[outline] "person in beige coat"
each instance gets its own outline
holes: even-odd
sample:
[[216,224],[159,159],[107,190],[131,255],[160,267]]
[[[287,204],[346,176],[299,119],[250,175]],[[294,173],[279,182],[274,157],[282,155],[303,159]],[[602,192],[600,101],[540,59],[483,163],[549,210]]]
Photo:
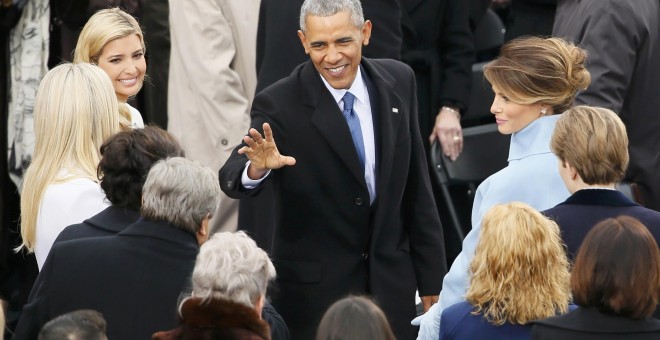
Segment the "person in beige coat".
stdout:
[[[188,158],[199,161],[213,169],[220,169],[236,146],[241,143],[250,122],[249,111],[256,87],[256,37],[259,8],[259,0],[220,0],[200,1],[170,0],[171,53],[168,92],[168,130],[178,138]],[[211,232],[237,230],[238,200],[229,199],[223,192],[218,209],[210,224]]]

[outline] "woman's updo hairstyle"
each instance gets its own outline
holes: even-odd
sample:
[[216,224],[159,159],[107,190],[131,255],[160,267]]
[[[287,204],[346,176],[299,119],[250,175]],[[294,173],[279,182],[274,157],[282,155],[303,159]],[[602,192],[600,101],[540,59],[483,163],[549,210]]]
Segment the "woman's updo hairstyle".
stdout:
[[487,80],[514,103],[526,105],[535,104],[549,105],[553,108],[554,113],[561,113],[572,106],[578,91],[586,89],[591,80],[590,75],[585,65],[587,57],[587,51],[559,38],[546,38],[530,36],[515,39],[505,44],[502,48],[499,57],[484,66],[484,74]]

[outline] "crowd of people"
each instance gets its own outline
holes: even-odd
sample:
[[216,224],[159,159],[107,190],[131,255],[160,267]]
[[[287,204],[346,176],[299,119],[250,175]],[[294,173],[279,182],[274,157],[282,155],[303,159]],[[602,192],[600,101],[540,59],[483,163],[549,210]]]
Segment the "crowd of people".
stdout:
[[[461,117],[468,109],[472,69],[476,56],[473,33],[486,1],[426,1],[292,0],[284,6],[267,0],[205,4],[170,0],[172,49],[166,131],[134,99],[149,85],[146,29],[140,26],[138,3],[119,1],[121,6],[93,11],[81,26],[70,61],[54,66],[38,79],[33,95],[25,84],[13,88],[9,109],[15,123],[8,150],[20,196],[20,239],[10,248],[25,260],[2,275],[3,282],[16,271],[27,274],[11,296],[0,295],[9,302],[7,314],[0,304],[0,323],[7,339],[422,339],[650,339],[660,337],[660,220],[657,169],[660,149],[645,140],[655,132],[647,109],[639,99],[650,97],[650,78],[660,70],[660,3],[642,0],[635,6],[608,0],[587,10],[586,1],[558,0],[542,9],[557,14],[551,33],[546,19],[522,36],[524,0],[512,0],[506,42],[482,71],[495,96],[490,109],[499,133],[511,136],[507,166],[481,182],[474,194],[469,231],[455,260],[451,254],[453,239],[442,226],[443,213],[427,157],[431,143],[438,143],[447,160],[456,160],[464,152]],[[41,0],[20,2],[23,13],[16,26],[26,30],[30,20],[48,13]],[[11,54],[12,81],[35,77],[38,68]],[[12,41],[12,53],[24,54],[46,33],[38,30]],[[631,56],[602,52],[603,36],[611,33]],[[637,27],[617,30],[617,20],[645,15]],[[634,194],[629,197],[616,189],[621,182],[629,182]],[[272,50],[285,35],[292,51]],[[616,23],[608,26],[594,19],[599,15]],[[15,10],[19,4],[9,1],[3,8]],[[15,111],[33,100],[33,108]]]

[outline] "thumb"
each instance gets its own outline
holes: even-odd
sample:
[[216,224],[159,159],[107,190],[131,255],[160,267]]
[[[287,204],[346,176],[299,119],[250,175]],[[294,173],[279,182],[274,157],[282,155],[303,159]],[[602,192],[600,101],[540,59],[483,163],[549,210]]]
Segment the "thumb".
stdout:
[[286,165],[291,166],[295,165],[296,161],[297,160],[293,157],[289,156],[281,156],[281,161]]

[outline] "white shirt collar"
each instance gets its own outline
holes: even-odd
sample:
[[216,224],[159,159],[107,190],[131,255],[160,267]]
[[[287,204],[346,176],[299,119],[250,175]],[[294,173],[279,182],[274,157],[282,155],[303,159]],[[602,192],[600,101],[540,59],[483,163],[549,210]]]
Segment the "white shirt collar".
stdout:
[[361,104],[366,104],[366,93],[367,89],[362,76],[362,67],[360,66],[355,78],[349,89],[336,89],[331,86],[322,75],[321,78],[323,82],[326,87],[330,92],[338,104],[340,102],[347,91],[351,92]]

